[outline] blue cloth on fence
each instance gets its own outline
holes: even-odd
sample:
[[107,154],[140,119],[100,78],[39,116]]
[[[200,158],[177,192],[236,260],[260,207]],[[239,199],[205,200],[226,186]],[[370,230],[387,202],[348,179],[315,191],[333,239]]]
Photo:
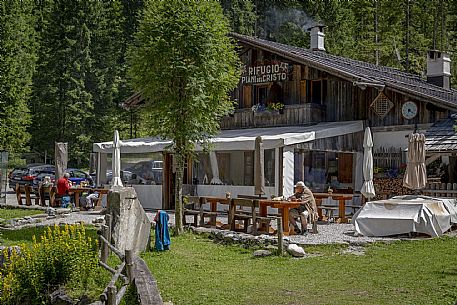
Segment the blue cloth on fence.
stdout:
[[171,243],[169,233],[168,227],[169,215],[164,211],[158,211],[158,212],[155,217],[156,224],[155,231],[155,249],[158,251],[169,250],[169,247]]

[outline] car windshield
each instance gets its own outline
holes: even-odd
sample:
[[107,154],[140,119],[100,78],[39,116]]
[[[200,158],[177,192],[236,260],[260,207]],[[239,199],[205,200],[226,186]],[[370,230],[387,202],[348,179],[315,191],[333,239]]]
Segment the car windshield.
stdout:
[[25,171],[26,170],[22,168],[18,168],[13,170],[11,175],[14,176],[16,176],[23,175]]

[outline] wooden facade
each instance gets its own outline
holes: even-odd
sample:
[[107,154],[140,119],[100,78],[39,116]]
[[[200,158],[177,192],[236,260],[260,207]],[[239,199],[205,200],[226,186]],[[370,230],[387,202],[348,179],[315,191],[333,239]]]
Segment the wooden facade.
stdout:
[[[378,87],[362,86],[355,85],[350,81],[315,68],[294,62],[275,54],[263,50],[252,48],[245,48],[241,57],[246,70],[260,65],[267,66],[273,63],[282,63],[288,65],[287,74],[287,80],[253,83],[240,82],[232,97],[237,101],[237,109],[233,114],[224,118],[221,123],[222,129],[231,129],[257,127],[268,127],[290,125],[305,125],[323,122],[362,120],[369,126],[378,127],[429,124],[449,116],[449,110],[438,107],[426,100],[386,87],[380,92]],[[402,105],[408,101],[414,101],[418,107],[418,115],[412,120],[405,119],[402,115]],[[284,111],[267,111],[256,113],[251,110],[253,106],[262,103],[267,107],[271,103],[284,103]],[[388,112],[380,114],[376,112],[374,102],[381,93],[384,102],[390,108]]]

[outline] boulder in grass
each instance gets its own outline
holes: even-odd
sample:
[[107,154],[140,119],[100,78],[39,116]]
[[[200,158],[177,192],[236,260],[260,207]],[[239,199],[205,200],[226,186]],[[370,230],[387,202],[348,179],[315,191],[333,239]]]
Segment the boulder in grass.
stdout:
[[268,250],[256,250],[253,254],[254,257],[263,257],[270,256],[272,253]]
[[304,257],[306,254],[303,248],[299,246],[296,244],[289,244],[287,250],[292,256],[297,257]]

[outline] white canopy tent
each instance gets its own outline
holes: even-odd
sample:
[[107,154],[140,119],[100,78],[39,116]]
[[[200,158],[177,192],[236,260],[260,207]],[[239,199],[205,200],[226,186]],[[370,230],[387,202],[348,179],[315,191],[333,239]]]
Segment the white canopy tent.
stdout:
[[[264,128],[255,128],[231,130],[224,130],[217,136],[211,140],[214,151],[255,151],[255,137],[262,136],[263,150],[275,149],[275,183],[276,189],[273,194],[282,194],[285,196],[291,195],[293,191],[294,179],[294,145],[321,139],[346,135],[356,133],[363,131],[363,121],[344,121],[340,122],[326,122],[308,126],[291,126]],[[146,153],[165,152],[172,142],[156,137],[150,138],[140,138],[122,141],[121,153],[125,154],[138,153]],[[97,179],[97,183],[103,182],[106,169],[102,163],[106,163],[106,155],[113,153],[113,141],[97,143],[93,143],[93,151],[98,153]],[[197,144],[196,151],[201,151],[204,149]],[[282,168],[280,168],[280,160],[282,160]]]

